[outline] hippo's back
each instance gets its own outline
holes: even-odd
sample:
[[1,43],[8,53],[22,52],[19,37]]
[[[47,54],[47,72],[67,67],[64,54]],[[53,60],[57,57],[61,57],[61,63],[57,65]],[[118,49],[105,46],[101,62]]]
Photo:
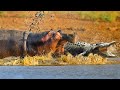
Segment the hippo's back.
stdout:
[[18,40],[22,39],[24,31],[12,30],[0,30],[0,40],[5,40],[12,39],[15,38],[13,39]]

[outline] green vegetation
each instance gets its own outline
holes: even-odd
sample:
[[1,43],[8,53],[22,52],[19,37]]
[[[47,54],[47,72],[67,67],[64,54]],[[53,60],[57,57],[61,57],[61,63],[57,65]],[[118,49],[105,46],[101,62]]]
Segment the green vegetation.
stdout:
[[116,19],[119,15],[120,17],[120,11],[57,11],[59,12],[55,11],[53,12],[56,13],[63,14],[61,13],[66,14],[76,14],[77,15],[78,14],[80,18],[81,19],[85,20],[89,20],[96,21],[94,20],[101,21],[112,22],[116,21]]
[[[101,21],[114,22],[119,15],[120,17],[120,11],[49,11],[49,13],[53,14],[51,13],[64,14],[75,14],[80,16],[80,19],[89,20],[91,20],[96,21],[94,20]],[[0,11],[0,16],[9,16],[7,15],[15,13],[15,17],[22,17],[20,18],[28,17],[31,15],[25,12],[27,11]]]
[[110,22],[114,22],[116,19],[120,14],[120,12],[118,11],[80,11],[82,12],[78,12],[80,16],[81,19],[93,20],[104,21]]
[[0,17],[3,16],[5,16],[7,13],[7,11],[0,11]]

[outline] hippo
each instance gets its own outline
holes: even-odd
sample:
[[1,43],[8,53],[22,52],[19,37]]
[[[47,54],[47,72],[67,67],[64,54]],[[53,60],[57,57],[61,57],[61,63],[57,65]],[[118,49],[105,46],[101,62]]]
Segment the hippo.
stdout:
[[64,45],[68,42],[75,43],[76,41],[76,35],[78,35],[74,32],[71,34],[66,34],[62,32],[60,32],[62,36],[62,38],[58,43],[56,47],[57,48],[53,55],[51,56],[55,57],[59,57],[64,54]]
[[45,43],[44,40],[46,41],[46,37],[47,38],[48,36],[46,35],[45,38],[43,36],[42,40],[41,38],[42,42],[39,42],[39,37],[37,40],[37,34],[33,34],[33,33],[28,35],[27,44],[28,50],[27,50],[28,52],[26,53],[30,53],[28,54],[32,56],[37,55],[45,55],[52,51],[52,55],[53,57],[58,55],[56,54],[62,54],[64,51],[63,45],[64,46],[66,42],[75,42],[75,39],[76,33],[70,34],[66,34],[61,31],[63,30],[57,30],[56,32],[51,30],[50,34],[47,34],[50,35],[52,36],[49,36],[50,37],[52,38],[47,39],[48,41],[46,42]]
[[56,51],[58,42],[62,39],[62,36],[60,32],[58,31],[56,32],[55,33],[55,34],[52,38],[48,40],[49,41],[44,44],[45,45],[40,46],[39,44],[38,49],[39,53],[37,54],[42,55],[44,55],[49,53],[50,52],[54,53]]
[[[29,51],[32,49],[31,45],[32,44],[33,44],[32,46],[37,47],[34,45],[39,44],[41,44],[42,45],[54,35],[53,31],[49,30],[50,31],[46,31],[39,33],[34,33],[27,31],[10,30],[0,30],[0,58],[3,58],[11,56],[17,56],[15,57],[20,56],[21,58],[25,58],[24,57],[27,53],[28,55],[31,54],[27,51]],[[30,51],[32,52],[33,52],[35,51]]]
[[4,58],[10,56],[16,56],[21,55],[21,54],[23,50],[22,45],[23,45],[23,41],[20,40],[24,37],[23,36],[24,31],[12,30],[0,30],[0,58]]
[[37,34],[30,34],[28,35],[27,44],[28,49],[27,52],[28,50],[27,54],[28,52],[30,56],[39,55],[43,55],[47,54],[51,51],[55,51],[56,49],[56,45],[57,45],[59,40],[63,37],[61,35],[58,31],[56,32],[51,30],[46,36],[41,38],[42,43],[41,41],[40,43],[40,38],[37,36],[39,36],[38,32]]

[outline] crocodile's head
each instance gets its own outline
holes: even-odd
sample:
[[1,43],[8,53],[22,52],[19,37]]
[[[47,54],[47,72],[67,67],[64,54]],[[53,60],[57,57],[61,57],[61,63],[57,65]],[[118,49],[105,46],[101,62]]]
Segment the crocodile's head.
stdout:
[[108,51],[108,47],[109,47],[117,42],[115,41],[111,41],[113,42],[107,43],[101,42],[96,44],[92,44],[92,52],[94,53],[98,53],[102,55],[103,56],[110,57],[114,57],[117,56],[112,53],[113,52]]

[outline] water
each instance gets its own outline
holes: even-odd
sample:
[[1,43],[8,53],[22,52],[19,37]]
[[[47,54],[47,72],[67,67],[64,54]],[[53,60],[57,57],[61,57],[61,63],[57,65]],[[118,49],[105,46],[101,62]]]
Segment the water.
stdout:
[[78,66],[0,66],[0,79],[120,79],[120,65],[80,65]]

